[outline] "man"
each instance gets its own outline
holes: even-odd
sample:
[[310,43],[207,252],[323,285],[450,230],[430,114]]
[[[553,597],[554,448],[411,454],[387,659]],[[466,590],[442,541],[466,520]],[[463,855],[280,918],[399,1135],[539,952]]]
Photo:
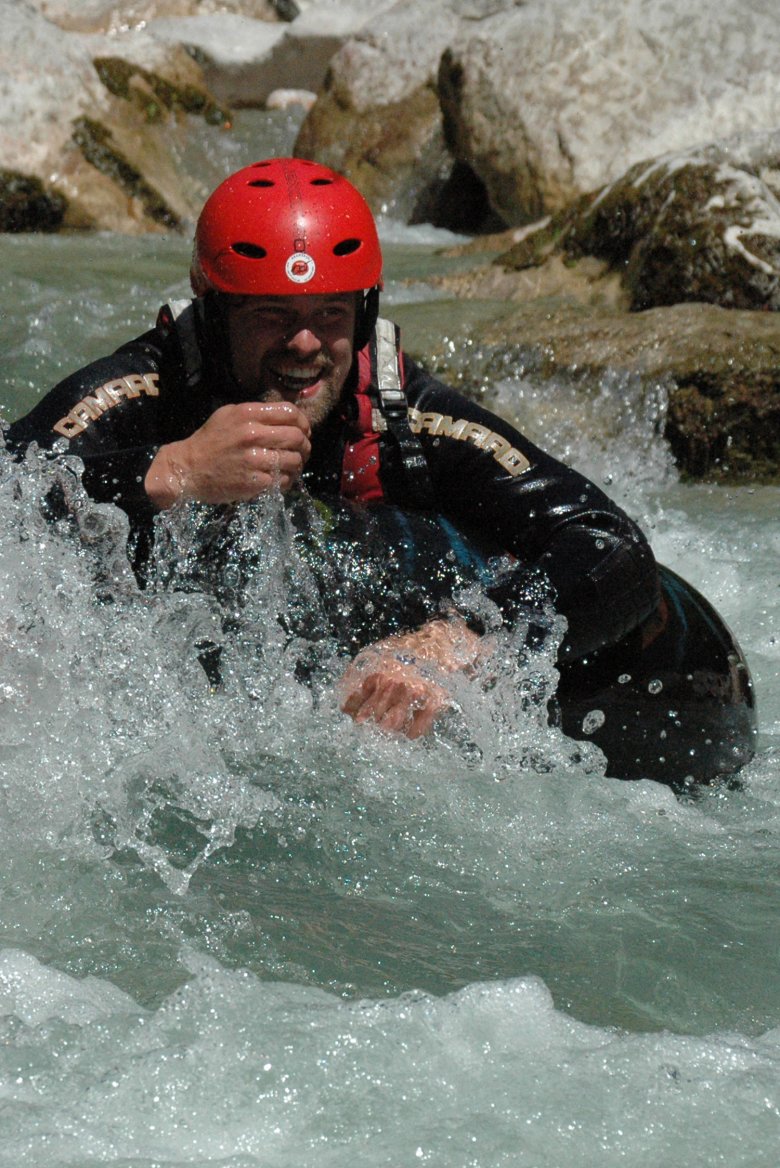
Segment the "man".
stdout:
[[[213,505],[252,500],[275,487],[286,493],[299,483],[314,493],[370,503],[385,500],[409,509],[439,512],[464,533],[478,533],[518,559],[516,570],[490,593],[508,622],[550,593],[570,626],[562,652],[579,658],[597,646],[616,642],[650,614],[658,602],[658,577],[652,555],[639,529],[590,482],[541,451],[506,423],[437,381],[401,354],[394,325],[377,319],[382,263],[375,223],[364,198],[343,177],[313,162],[272,158],[243,169],[225,180],[207,200],[197,225],[191,279],[195,300],[162,308],[156,328],[62,381],[8,433],[11,447],[61,444],[85,462],[84,484],[95,500],[116,502],[127,511],[136,530],[148,526],[154,513],[186,498]],[[427,660],[446,670],[471,668],[480,652],[480,621],[467,615],[436,621],[363,651],[344,675],[342,708],[354,718],[414,737],[428,732],[448,699],[445,686],[432,682],[422,667]]]

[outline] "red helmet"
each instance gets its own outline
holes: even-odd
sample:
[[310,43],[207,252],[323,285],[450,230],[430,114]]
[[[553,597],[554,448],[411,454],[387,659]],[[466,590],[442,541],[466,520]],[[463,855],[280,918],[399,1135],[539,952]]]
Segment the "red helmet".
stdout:
[[283,295],[336,293],[371,289],[381,282],[382,257],[374,218],[364,198],[346,178],[315,162],[291,158],[274,158],[245,167],[223,181],[207,200],[197,223],[191,278],[194,293],[201,295],[210,290],[241,295]]

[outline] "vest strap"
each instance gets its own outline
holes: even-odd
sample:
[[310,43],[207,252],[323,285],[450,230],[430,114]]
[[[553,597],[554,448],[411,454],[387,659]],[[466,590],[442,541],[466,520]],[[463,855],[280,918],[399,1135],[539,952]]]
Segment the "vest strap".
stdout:
[[395,458],[383,461],[383,465],[395,463],[398,474],[398,493],[406,504],[422,510],[433,509],[434,495],[427,462],[420,442],[409,426],[407,397],[404,390],[399,357],[400,345],[400,332],[393,322],[379,317],[371,343],[371,375],[367,392],[372,401],[374,419],[378,413],[382,423],[375,427],[380,433],[383,447],[394,447]]

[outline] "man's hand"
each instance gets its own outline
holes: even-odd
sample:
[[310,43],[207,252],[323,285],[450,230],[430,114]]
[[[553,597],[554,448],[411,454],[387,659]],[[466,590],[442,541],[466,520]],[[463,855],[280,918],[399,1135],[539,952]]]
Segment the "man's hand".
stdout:
[[452,705],[452,696],[445,687],[430,678],[430,664],[441,674],[472,670],[478,658],[482,639],[458,619],[432,621],[412,633],[386,639],[362,650],[346,670],[339,687],[343,696],[341,709],[359,723],[373,720],[383,730],[401,733],[412,740],[431,732],[438,716]]
[[283,492],[289,490],[299,478],[310,455],[310,424],[305,414],[295,405],[286,402],[250,403],[221,406],[191,437],[161,447],[148,470],[144,484],[147,495],[159,509],[166,509],[182,498],[217,504],[252,500],[277,483]]

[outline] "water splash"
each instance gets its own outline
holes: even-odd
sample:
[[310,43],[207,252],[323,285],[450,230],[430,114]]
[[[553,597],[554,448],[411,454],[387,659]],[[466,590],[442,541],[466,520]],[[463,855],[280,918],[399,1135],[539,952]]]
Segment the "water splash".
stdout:
[[[347,565],[337,559],[317,576],[280,495],[223,513],[189,504],[160,517],[154,562],[145,589],[139,588],[127,557],[128,522],[118,509],[89,501],[79,481],[77,461],[55,462],[33,451],[21,465],[6,460],[0,500],[0,559],[8,617],[3,628],[0,750],[8,769],[3,791],[5,817],[33,838],[132,854],[174,890],[183,893],[200,865],[289,801],[290,791],[275,781],[295,756],[301,769],[318,776],[323,761],[358,786],[388,763],[388,750],[403,770],[403,748],[354,727],[339,712],[335,684],[346,662],[344,638],[353,652],[357,613],[368,593],[375,598],[373,621],[398,610],[407,600],[390,562],[384,599],[371,567],[361,566],[349,544]],[[538,651],[525,647],[525,628],[497,634],[474,679],[439,677],[451,689],[454,706],[431,740],[409,754],[407,766],[450,774],[453,766],[497,777],[575,767],[585,774],[601,772],[603,761],[596,748],[572,743],[547,725],[546,704],[558,681],[553,657],[564,626]],[[211,652],[218,659],[216,678],[202,665]]]

